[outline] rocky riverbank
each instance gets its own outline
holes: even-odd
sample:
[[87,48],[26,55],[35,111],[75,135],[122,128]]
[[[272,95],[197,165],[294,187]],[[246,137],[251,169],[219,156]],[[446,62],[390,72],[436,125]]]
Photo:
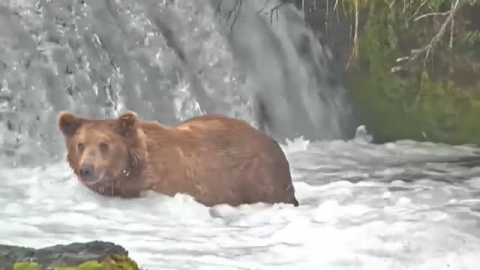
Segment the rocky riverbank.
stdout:
[[0,245],[0,270],[17,270],[72,269],[94,270],[109,269],[139,270],[139,268],[136,262],[129,258],[128,253],[123,247],[109,242],[94,241],[83,243],[74,243],[63,245],[58,245],[37,249],[27,247],[4,245]]

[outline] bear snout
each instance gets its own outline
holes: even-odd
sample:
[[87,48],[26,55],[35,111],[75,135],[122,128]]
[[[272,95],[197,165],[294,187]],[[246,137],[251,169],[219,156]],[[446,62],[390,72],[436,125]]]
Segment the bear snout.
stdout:
[[95,180],[95,169],[94,165],[90,163],[86,163],[81,165],[79,172],[81,178],[86,181],[90,181]]

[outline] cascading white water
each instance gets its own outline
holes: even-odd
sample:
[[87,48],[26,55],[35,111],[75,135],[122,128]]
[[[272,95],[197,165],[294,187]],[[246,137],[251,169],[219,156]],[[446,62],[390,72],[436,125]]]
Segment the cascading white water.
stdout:
[[278,3],[287,1],[261,1],[211,0],[212,4],[219,10],[225,22],[222,26],[230,40],[234,57],[246,71],[248,88],[256,98],[257,106],[261,106],[259,113],[263,114],[260,119],[268,122],[267,128],[271,133],[292,139],[299,136],[315,140],[344,138],[344,131],[350,110],[345,100],[344,93],[331,67],[333,56],[329,49],[321,44],[310,29],[306,25],[303,14],[291,5]]
[[66,0],[60,1],[24,0],[0,5],[0,92],[1,156],[17,164],[41,164],[58,158],[63,149],[63,142],[56,128],[56,118],[59,111],[69,110],[87,117],[113,117],[121,111],[134,110],[144,119],[157,120],[170,126],[191,116],[207,113],[219,113],[244,119],[256,126],[261,126],[278,139],[302,136],[311,139],[342,138],[342,124],[348,112],[341,87],[331,81],[334,76],[328,69],[329,54],[316,39],[305,23],[301,14],[291,5],[283,5],[270,21],[269,11],[275,6],[276,1],[242,1],[234,12],[238,17],[234,25],[225,16],[234,6],[236,1],[162,0]]

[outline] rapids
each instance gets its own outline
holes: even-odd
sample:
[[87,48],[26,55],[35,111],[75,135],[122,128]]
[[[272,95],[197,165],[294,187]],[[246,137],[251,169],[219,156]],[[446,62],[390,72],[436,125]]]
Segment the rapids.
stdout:
[[0,185],[0,237],[2,243],[38,247],[75,241],[103,240],[113,241],[126,247],[132,256],[146,269],[349,269],[380,269],[399,270],[412,269],[433,270],[446,269],[477,270],[480,256],[480,198],[480,168],[468,168],[461,164],[440,161],[473,154],[475,149],[406,141],[374,146],[360,137],[350,141],[309,142],[298,138],[284,147],[291,164],[299,207],[280,205],[269,206],[260,204],[235,208],[224,205],[208,208],[183,195],[170,198],[155,194],[142,199],[129,201],[96,196],[78,183],[65,163],[31,169],[21,168],[3,169]]

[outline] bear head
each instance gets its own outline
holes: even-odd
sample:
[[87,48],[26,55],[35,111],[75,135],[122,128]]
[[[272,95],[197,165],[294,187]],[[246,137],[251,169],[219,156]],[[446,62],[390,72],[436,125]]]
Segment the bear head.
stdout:
[[139,176],[145,163],[146,149],[145,140],[143,140],[142,133],[138,126],[139,121],[135,112],[128,112],[121,115],[116,119],[96,120],[77,117],[73,114],[69,112],[63,112],[59,114],[58,125],[61,132],[64,136],[68,154],[67,159],[70,166],[80,181],[90,188],[102,194],[106,190],[112,190],[123,181]]

